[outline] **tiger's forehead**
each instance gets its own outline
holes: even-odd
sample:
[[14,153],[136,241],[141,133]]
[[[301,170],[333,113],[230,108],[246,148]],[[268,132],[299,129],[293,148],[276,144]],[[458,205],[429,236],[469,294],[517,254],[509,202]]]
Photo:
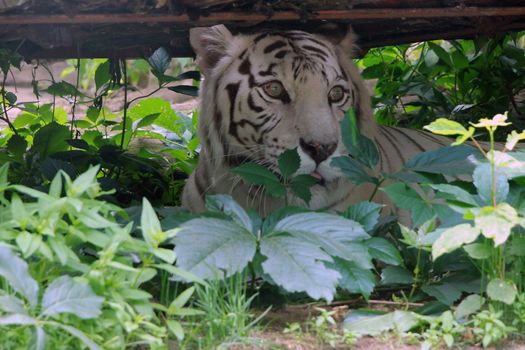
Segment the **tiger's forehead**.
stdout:
[[260,69],[260,73],[271,75],[277,75],[280,71],[293,72],[294,79],[303,80],[308,76],[321,74],[326,79],[344,79],[344,73],[339,66],[337,57],[334,47],[331,43],[309,33],[298,31],[290,31],[281,33],[265,33],[252,36],[250,48],[252,64]]

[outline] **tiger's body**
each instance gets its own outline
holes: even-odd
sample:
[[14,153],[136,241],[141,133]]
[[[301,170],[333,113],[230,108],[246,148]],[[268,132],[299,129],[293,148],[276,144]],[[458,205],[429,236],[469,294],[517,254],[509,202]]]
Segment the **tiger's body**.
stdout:
[[[251,35],[232,35],[223,25],[209,28],[196,28],[191,31],[190,40],[197,55],[197,63],[205,77],[201,86],[201,107],[199,129],[202,145],[198,166],[186,184],[183,195],[183,206],[195,212],[204,211],[205,195],[219,193],[231,194],[243,207],[256,209],[263,216],[283,205],[283,201],[264,194],[261,188],[250,186],[229,170],[245,162],[257,162],[278,173],[277,156],[287,149],[297,148],[301,161],[300,167],[296,174],[310,174],[322,181],[312,187],[312,198],[308,206],[312,209],[344,210],[350,204],[369,199],[374,187],[367,184],[356,186],[330,165],[331,159],[348,153],[341,141],[339,123],[350,106],[354,108],[361,133],[374,141],[380,153],[378,170],[388,173],[396,172],[414,154],[449,144],[447,140],[421,131],[382,126],[375,122],[371,108],[370,97],[358,70],[351,60],[354,42],[351,32],[339,42],[333,42],[322,36],[299,31],[277,33],[267,32]],[[303,201],[290,194],[287,203],[305,205]],[[389,204],[381,192],[373,200]]]

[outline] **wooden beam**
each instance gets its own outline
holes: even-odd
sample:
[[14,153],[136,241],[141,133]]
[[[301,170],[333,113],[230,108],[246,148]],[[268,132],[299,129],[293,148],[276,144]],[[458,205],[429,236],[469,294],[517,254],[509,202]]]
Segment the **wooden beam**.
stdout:
[[[68,25],[81,24],[115,24],[138,23],[187,23],[193,25],[203,25],[215,23],[240,22],[256,23],[269,20],[278,21],[305,20],[301,14],[291,11],[283,11],[268,15],[240,12],[216,12],[206,16],[201,16],[196,20],[192,19],[186,14],[181,15],[107,14],[53,15],[0,15],[0,25],[52,24],[64,24]],[[514,6],[512,7],[491,7],[437,8],[389,9],[365,9],[343,10],[322,10],[311,14],[308,18],[314,20],[368,20],[391,19],[426,18],[488,17],[497,16],[503,17],[512,16],[525,16],[525,6]]]

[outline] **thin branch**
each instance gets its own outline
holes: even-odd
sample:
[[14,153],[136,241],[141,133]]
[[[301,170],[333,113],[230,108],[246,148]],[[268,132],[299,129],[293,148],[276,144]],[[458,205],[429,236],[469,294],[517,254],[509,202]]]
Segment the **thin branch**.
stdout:
[[124,147],[125,134],[127,121],[127,111],[129,106],[128,101],[128,85],[127,66],[127,62],[124,58],[122,61],[122,65],[124,82],[124,104],[123,119],[122,124],[123,122],[122,131],[122,135],[120,144],[120,148]]

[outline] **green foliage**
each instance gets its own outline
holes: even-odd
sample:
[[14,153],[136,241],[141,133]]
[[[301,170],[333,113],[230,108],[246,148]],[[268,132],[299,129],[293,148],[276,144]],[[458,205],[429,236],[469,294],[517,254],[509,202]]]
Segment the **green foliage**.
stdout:
[[516,103],[516,96],[525,86],[525,66],[523,42],[523,32],[496,36],[490,39],[436,41],[391,47],[375,48],[369,51],[366,56],[357,62],[360,67],[364,69],[362,74],[365,79],[376,79],[373,101],[377,121],[384,124],[419,128],[440,117],[458,121],[464,125],[478,120],[483,117],[512,109],[509,118],[520,129],[525,128],[520,117],[525,110]]
[[[177,263],[182,269],[187,270],[203,278],[211,279],[234,275],[249,266],[251,271],[256,271],[263,280],[280,286],[290,292],[305,292],[311,297],[332,300],[337,284],[353,293],[360,293],[367,297],[372,291],[375,284],[375,275],[369,271],[373,266],[371,262],[373,258],[395,264],[402,263],[399,254],[386,240],[378,238],[371,239],[359,223],[332,214],[309,212],[298,213],[294,211],[287,213],[278,212],[271,215],[263,222],[258,218],[251,217],[229,197],[222,195],[208,197],[208,209],[214,213],[214,217],[201,217],[188,221],[181,225],[174,240]],[[374,226],[369,217],[364,215],[364,222]]]

